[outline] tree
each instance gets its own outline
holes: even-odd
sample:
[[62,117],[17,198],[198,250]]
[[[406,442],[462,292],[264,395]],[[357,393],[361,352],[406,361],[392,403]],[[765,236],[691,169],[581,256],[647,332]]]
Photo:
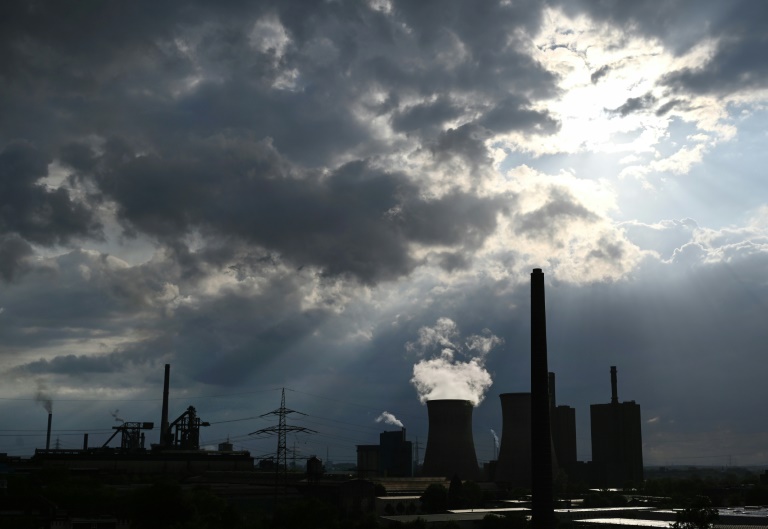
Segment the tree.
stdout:
[[717,509],[713,507],[709,497],[701,496],[696,498],[685,508],[677,513],[676,522],[672,525],[673,529],[711,529],[714,523],[719,517]]
[[448,492],[444,485],[433,483],[427,487],[427,488],[420,498],[422,505],[422,511],[430,513],[438,513],[443,512],[447,509],[448,501]]

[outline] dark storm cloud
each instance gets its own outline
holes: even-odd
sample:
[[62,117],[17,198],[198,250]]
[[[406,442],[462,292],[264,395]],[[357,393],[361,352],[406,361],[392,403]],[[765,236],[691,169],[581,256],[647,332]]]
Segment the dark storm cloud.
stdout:
[[26,260],[35,254],[31,246],[19,236],[15,234],[0,234],[0,279],[7,281],[13,280],[28,269],[28,264]]
[[26,141],[16,141],[5,146],[0,153],[0,234],[17,234],[29,242],[44,245],[64,244],[74,237],[98,236],[101,227],[86,206],[72,200],[67,189],[61,188],[50,190],[39,181],[48,175],[47,165],[50,161],[45,154]]
[[196,228],[214,237],[228,237],[274,251],[295,264],[317,266],[330,275],[349,274],[369,283],[408,274],[416,264],[409,256],[408,242],[415,241],[427,244],[478,245],[495,227],[494,216],[499,207],[499,202],[456,193],[437,199],[420,199],[418,190],[405,175],[378,170],[363,162],[348,163],[327,176],[294,169],[267,143],[235,139],[214,138],[197,144],[196,153],[183,157],[163,158],[156,156],[117,156],[108,148],[103,157],[104,165],[94,175],[100,189],[119,205],[119,214],[133,229],[170,241]]
[[[533,101],[555,94],[555,77],[529,56],[523,34],[536,32],[542,8],[536,2],[475,4],[461,1],[435,4],[395,3],[390,13],[376,12],[363,3],[321,4],[295,2],[234,3],[219,7],[193,2],[169,2],[148,10],[143,3],[68,10],[55,2],[9,3],[1,45],[8,57],[0,90],[9,111],[0,115],[0,135],[18,128],[74,171],[73,180],[116,205],[120,218],[132,236],[148,234],[185,253],[177,241],[194,229],[219,238],[223,234],[279,254],[297,265],[318,265],[329,275],[349,274],[370,283],[407,274],[417,265],[408,254],[407,244],[438,227],[427,227],[418,210],[441,207],[440,200],[420,200],[410,175],[372,170],[364,160],[338,167],[339,161],[372,159],[392,149],[359,113],[360,109],[386,113],[395,131],[418,131],[416,148],[432,150],[439,162],[459,157],[478,169],[491,164],[484,142],[493,133],[513,130],[552,134],[558,125],[547,112],[530,110]],[[65,190],[46,191],[49,219],[38,227],[28,223],[9,228],[40,244],[64,243],[74,235],[95,236],[98,228],[83,207],[67,203]],[[460,207],[465,214],[445,223],[452,244],[463,245],[455,234],[465,233],[473,245],[494,225]],[[442,131],[445,121],[476,119],[478,109],[484,113],[478,123]],[[373,92],[387,94],[385,104],[369,100]],[[24,224],[26,217],[14,214],[11,222]],[[403,218],[420,222],[418,226],[403,225]],[[402,210],[398,223],[390,212]]]
[[639,97],[630,98],[623,104],[615,109],[609,110],[609,112],[625,117],[630,114],[646,109],[652,106],[656,103],[656,99],[650,92],[644,95]]

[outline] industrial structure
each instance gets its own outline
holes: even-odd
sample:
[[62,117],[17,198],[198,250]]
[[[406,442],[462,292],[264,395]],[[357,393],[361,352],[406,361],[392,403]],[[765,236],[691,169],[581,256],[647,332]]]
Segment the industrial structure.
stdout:
[[357,445],[357,474],[359,478],[388,477],[414,477],[413,443],[406,440],[406,428],[392,431],[385,431],[380,434],[380,443],[376,445]]
[[[173,473],[196,472],[207,470],[253,470],[253,459],[247,451],[209,451],[200,449],[200,429],[210,425],[198,417],[196,409],[191,405],[171,423],[168,418],[170,374],[170,364],[165,364],[163,398],[159,437],[159,442],[147,449],[145,431],[154,429],[154,422],[126,422],[114,427],[114,433],[99,447],[88,447],[88,433],[84,434],[82,449],[50,449],[52,414],[48,414],[48,428],[46,438],[46,450],[36,449],[33,459],[42,465],[130,473]],[[119,435],[120,447],[109,447],[110,442]]]
[[617,371],[615,366],[611,366],[611,402],[607,404],[594,404],[590,405],[593,478],[595,485],[602,487],[624,487],[628,485],[637,484],[643,482],[643,461],[640,406],[633,401],[619,402],[617,387]]
[[445,399],[446,400],[427,400],[428,417],[429,423],[427,443],[422,470],[423,476],[445,477],[449,479],[457,476],[463,480],[479,480],[480,474],[474,444],[472,429],[472,419],[473,405],[469,400]]
[[555,526],[554,509],[552,450],[552,442],[550,416],[549,379],[548,371],[544,278],[543,270],[536,268],[531,274],[531,402],[532,482],[532,525],[538,529],[551,529]]

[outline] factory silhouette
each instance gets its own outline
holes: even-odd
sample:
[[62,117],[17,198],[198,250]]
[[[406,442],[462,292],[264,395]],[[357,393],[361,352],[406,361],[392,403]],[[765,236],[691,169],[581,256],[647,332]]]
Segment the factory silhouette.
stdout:
[[[564,475],[567,480],[601,488],[620,488],[640,484],[644,480],[640,407],[635,401],[619,402],[616,366],[610,366],[611,402],[590,405],[592,462],[577,461],[575,408],[557,404],[555,374],[548,371],[544,285],[544,275],[541,269],[534,269],[531,275],[531,391],[499,394],[503,422],[498,457],[480,468],[475,449],[472,424],[473,404],[470,400],[436,399],[426,401],[429,428],[422,466],[418,466],[413,443],[406,438],[406,428],[380,432],[379,445],[357,445],[357,478],[363,480],[382,477],[455,479],[495,483],[500,489],[531,489],[531,514],[536,527],[554,527],[554,482]],[[42,467],[61,467],[73,470],[86,468],[103,472],[135,474],[189,474],[209,472],[252,472],[257,469],[274,470],[276,487],[287,469],[285,435],[290,429],[285,420],[286,413],[284,392],[280,409],[271,413],[279,415],[279,426],[262,429],[278,435],[277,457],[254,466],[254,459],[248,451],[235,451],[231,442],[221,443],[216,450],[201,450],[200,429],[210,425],[199,417],[191,405],[173,421],[169,417],[170,365],[166,364],[159,434],[156,443],[147,443],[145,431],[154,429],[154,422],[122,422],[106,442],[97,447],[89,447],[88,434],[84,434],[82,450],[51,448],[50,441],[53,416],[49,413],[45,449],[37,449],[32,460]],[[307,460],[307,474],[310,481],[322,474],[322,464],[315,456]],[[119,435],[120,447],[108,446]]]
[[[380,433],[379,445],[357,445],[357,473],[359,478],[429,476],[478,481],[492,481],[512,487],[552,490],[552,478],[563,472],[569,480],[583,482],[596,487],[622,487],[643,482],[643,464],[640,407],[635,401],[619,402],[616,366],[610,368],[611,402],[590,406],[592,454],[592,462],[577,462],[576,435],[576,410],[570,406],[557,404],[555,374],[548,371],[544,293],[544,275],[540,268],[531,273],[531,391],[499,394],[503,422],[498,457],[480,469],[475,449],[472,423],[473,405],[469,400],[447,399],[426,401],[429,428],[423,464],[418,468],[412,441],[407,440],[405,428]],[[209,425],[198,417],[194,407],[190,406],[175,420],[169,421],[170,365],[166,364],[159,438],[156,443],[147,443],[145,431],[154,429],[154,422],[126,422],[114,427],[114,434],[100,446],[89,448],[87,432],[80,450],[50,448],[52,413],[48,414],[46,448],[35,450],[35,458],[50,464],[76,466],[87,460],[90,466],[151,472],[164,469],[237,470],[252,468],[254,461],[247,451],[234,451],[231,443],[220,443],[218,451],[200,450],[200,429]],[[120,446],[110,449],[109,443],[119,435]]]

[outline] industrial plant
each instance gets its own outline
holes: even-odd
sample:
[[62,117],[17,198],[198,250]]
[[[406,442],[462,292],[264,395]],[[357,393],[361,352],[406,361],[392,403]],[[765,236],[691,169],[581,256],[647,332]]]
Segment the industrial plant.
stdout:
[[[113,427],[114,433],[101,446],[89,447],[89,434],[84,433],[82,449],[63,449],[51,448],[50,443],[53,414],[49,412],[45,449],[36,449],[32,461],[44,467],[79,468],[86,467],[93,470],[142,474],[201,472],[211,470],[253,470],[254,460],[248,451],[233,451],[229,443],[221,443],[218,451],[200,450],[200,429],[210,425],[201,419],[193,406],[189,406],[173,421],[169,421],[170,364],[165,364],[163,394],[159,436],[156,443],[147,443],[146,432],[154,429],[154,422],[125,422]],[[110,443],[119,436],[119,447],[109,447]]]
[[[36,449],[30,463],[39,467],[131,475],[209,476],[195,479],[210,483],[215,473],[217,481],[247,483],[262,483],[261,497],[317,495],[353,510],[379,509],[384,514],[398,514],[386,510],[387,506],[408,504],[407,511],[425,514],[416,504],[429,486],[467,482],[482,483],[484,488],[501,498],[513,490],[530,490],[529,501],[517,507],[531,516],[535,527],[550,528],[555,524],[555,480],[565,475],[567,480],[601,488],[633,487],[644,482],[640,405],[632,401],[618,402],[617,367],[611,366],[611,402],[591,405],[592,462],[577,462],[576,409],[557,403],[555,374],[548,370],[543,271],[534,268],[531,279],[531,391],[506,392],[498,395],[503,428],[497,457],[480,468],[473,433],[473,401],[460,399],[427,399],[428,435],[421,464],[418,455],[419,444],[408,439],[405,427],[379,433],[379,444],[357,445],[357,465],[348,476],[324,476],[326,468],[316,456],[306,458],[306,473],[288,475],[287,432],[317,433],[307,428],[287,425],[287,415],[300,412],[286,408],[284,389],[280,408],[267,414],[278,417],[278,425],[261,429],[253,434],[276,434],[278,442],[276,455],[256,461],[248,451],[234,451],[232,443],[221,443],[218,450],[202,450],[200,444],[200,430],[210,425],[190,405],[172,420],[169,407],[170,365],[165,365],[159,432],[156,439],[147,439],[148,432],[157,432],[154,421],[122,422],[101,446],[89,446],[88,433],[84,434],[82,449],[51,448],[53,414],[49,413],[45,448]],[[374,482],[402,494],[374,499]],[[109,447],[118,438],[119,446]]]

